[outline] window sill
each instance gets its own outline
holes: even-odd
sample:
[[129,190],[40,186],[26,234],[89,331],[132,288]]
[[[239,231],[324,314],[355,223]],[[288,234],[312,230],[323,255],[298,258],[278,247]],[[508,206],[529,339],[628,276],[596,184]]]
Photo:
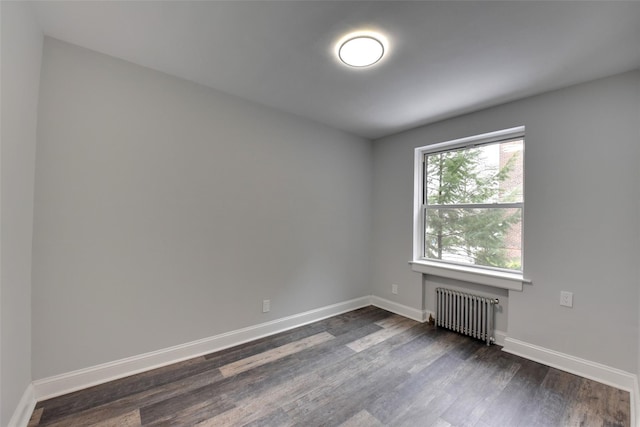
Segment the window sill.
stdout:
[[490,270],[486,270],[463,266],[421,260],[419,261],[410,261],[413,271],[448,278],[460,280],[508,290],[522,291],[524,283],[531,283],[531,281],[526,279],[519,273],[514,273]]

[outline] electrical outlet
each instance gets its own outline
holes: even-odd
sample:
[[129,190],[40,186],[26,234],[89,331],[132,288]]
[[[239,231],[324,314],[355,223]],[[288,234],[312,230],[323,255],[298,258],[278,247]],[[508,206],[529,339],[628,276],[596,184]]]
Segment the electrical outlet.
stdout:
[[392,287],[392,294],[398,294],[398,285],[396,284],[392,284],[391,289]]
[[269,299],[265,299],[264,301],[263,299],[262,309],[263,313],[266,313],[270,311],[270,301]]
[[565,291],[561,291],[560,301],[560,305],[562,306],[571,307],[573,306],[573,293],[571,292]]

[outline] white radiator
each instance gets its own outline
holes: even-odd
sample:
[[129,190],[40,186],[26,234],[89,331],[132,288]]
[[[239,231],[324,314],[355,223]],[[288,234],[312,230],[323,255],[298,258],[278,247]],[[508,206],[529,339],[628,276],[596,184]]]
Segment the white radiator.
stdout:
[[499,299],[474,295],[444,288],[436,288],[436,326],[452,330],[485,341],[489,345],[495,341],[494,335],[494,312],[495,306],[499,303]]

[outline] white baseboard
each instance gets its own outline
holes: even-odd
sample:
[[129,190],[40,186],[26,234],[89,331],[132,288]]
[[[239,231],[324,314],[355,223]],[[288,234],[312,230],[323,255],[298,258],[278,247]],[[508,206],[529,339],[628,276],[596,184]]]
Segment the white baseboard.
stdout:
[[640,420],[638,420],[639,409],[638,379],[637,375],[615,368],[552,350],[515,339],[506,337],[503,351],[531,360],[608,385],[630,392],[631,402],[631,425],[640,427]]
[[591,361],[566,354],[535,345],[515,339],[506,337],[503,351],[523,357],[556,368],[587,378],[631,392],[633,391],[636,378],[634,374]]
[[34,388],[32,384],[29,384],[25,390],[20,400],[8,425],[10,427],[26,427],[28,424],[36,404],[36,398],[34,392]]
[[375,306],[394,313],[420,322],[424,322],[428,319],[430,312],[426,310],[421,310],[401,304],[376,296],[370,296],[371,305]]
[[207,354],[291,329],[366,306],[371,305],[371,298],[367,296],[309,311],[207,338],[95,366],[51,377],[33,381],[34,400],[43,400],[135,374]]
[[505,347],[505,341],[507,337],[507,333],[503,331],[498,330],[494,330],[495,344]]

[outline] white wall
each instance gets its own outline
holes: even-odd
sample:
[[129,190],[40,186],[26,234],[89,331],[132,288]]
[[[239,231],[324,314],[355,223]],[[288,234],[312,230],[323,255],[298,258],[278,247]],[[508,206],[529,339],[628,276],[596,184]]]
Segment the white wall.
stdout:
[[1,2],[1,118],[0,179],[1,183],[0,262],[0,425],[7,425],[20,399],[31,380],[31,311],[30,292],[31,285],[32,235],[37,108],[39,77],[43,35],[32,18],[28,5],[16,2]]
[[[425,145],[521,125],[526,125],[524,243],[525,276],[534,281],[521,292],[509,292],[507,319],[500,319],[501,325],[506,325],[509,337],[631,372],[638,370],[638,296],[640,247],[639,168],[638,114],[640,70],[560,90],[441,122],[379,140],[374,143],[374,173],[373,294],[417,308],[429,306],[437,278],[426,277],[424,285],[420,273],[412,272],[407,262],[412,256],[412,224],[413,148]],[[560,290],[574,292],[574,305],[572,309],[559,306]],[[397,297],[390,294],[390,283],[397,283],[401,290]],[[421,297],[423,289],[427,290],[424,302]]]
[[[41,83],[36,170],[33,289],[34,380],[174,345],[370,294],[369,268],[372,147],[369,141],[126,62],[45,37]],[[262,314],[262,299],[271,298],[271,313]]]

